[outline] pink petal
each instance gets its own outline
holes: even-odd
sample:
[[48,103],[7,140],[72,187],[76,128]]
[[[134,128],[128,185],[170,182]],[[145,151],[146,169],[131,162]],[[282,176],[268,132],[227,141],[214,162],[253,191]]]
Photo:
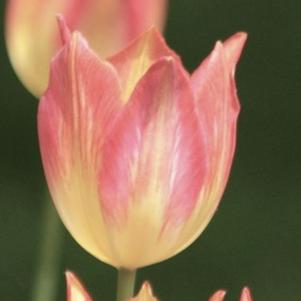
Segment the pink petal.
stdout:
[[66,271],[67,291],[67,301],[93,301],[92,299],[84,287],[74,273],[68,271],[67,273]]
[[77,242],[98,259],[116,265],[111,251],[102,215],[97,186],[97,176],[102,163],[102,146],[105,135],[120,108],[120,90],[117,75],[110,64],[100,61],[96,55],[90,50],[80,35],[76,32],[52,62],[50,81],[48,89],[40,102],[38,114],[38,126],[41,154],[46,177],[50,191],[56,207],[65,225]]
[[217,291],[214,295],[213,294],[209,300],[210,301],[223,301],[226,294],[226,292],[224,290],[221,290]]
[[247,34],[243,32],[240,32],[235,34],[228,39],[223,43],[225,53],[229,68],[229,70],[232,70],[233,74],[232,74],[234,77],[235,68],[238,61],[241,55],[242,51],[247,39]]
[[154,28],[152,28],[134,41],[126,48],[116,55],[108,59],[115,67],[121,80],[121,84],[123,91],[123,101],[127,102],[137,83],[154,62],[163,57],[171,56],[180,61],[179,57],[167,46],[159,31]]
[[252,301],[253,299],[251,295],[250,289],[246,287],[244,288],[243,288],[240,299],[240,301]]
[[57,14],[57,20],[60,33],[62,45],[64,45],[70,41],[71,37],[71,31],[67,24],[65,19],[64,16],[59,14],[58,16]]
[[155,297],[154,297],[150,283],[146,281],[147,282],[144,282],[138,294],[134,297],[129,300],[130,301],[157,301],[159,300]]
[[210,55],[193,74],[191,78],[191,83],[195,94],[198,100],[198,110],[201,121],[205,128],[207,149],[209,153],[208,191],[216,194],[214,197],[216,205],[221,196],[226,184],[232,162],[236,141],[236,124],[239,111],[239,103],[236,91],[235,82],[233,77],[236,64],[242,49],[243,44],[246,38],[245,34],[237,34],[228,40],[224,45],[218,42]]
[[[137,85],[123,113],[106,142],[103,155],[111,159],[105,161],[100,180],[102,184],[102,201],[108,215],[116,218],[120,216],[120,211],[126,212],[129,201],[133,204],[141,202],[155,201],[164,213],[165,218],[161,222],[163,227],[176,224],[180,224],[186,220],[195,206],[203,181],[206,170],[206,154],[198,119],[195,111],[193,94],[190,89],[188,79],[180,64],[173,57],[160,59],[152,65]],[[147,214],[152,215],[151,211]]]
[[115,73],[112,67],[108,64],[100,61],[93,52],[90,51],[85,42],[80,35],[75,34],[70,42],[59,53],[54,60],[51,67],[51,75],[48,89],[41,101],[38,114],[38,122],[40,143],[43,161],[47,179],[52,186],[57,177],[65,173],[69,165],[73,163],[74,155],[78,154],[80,158],[88,166],[92,164],[93,168],[97,168],[99,152],[105,131],[118,108],[120,91]]

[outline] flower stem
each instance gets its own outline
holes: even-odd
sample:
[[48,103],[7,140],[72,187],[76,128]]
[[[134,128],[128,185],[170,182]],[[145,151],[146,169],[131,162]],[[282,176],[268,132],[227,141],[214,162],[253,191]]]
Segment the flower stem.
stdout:
[[136,274],[136,270],[130,271],[132,270],[123,269],[119,269],[118,272],[117,292],[117,301],[124,301],[132,297],[133,297],[134,293]]
[[40,243],[36,265],[36,271],[34,277],[32,296],[31,301],[55,301],[58,288],[59,272],[63,238],[63,233],[59,219],[55,210],[50,200],[48,194],[44,201],[42,210],[41,223]]

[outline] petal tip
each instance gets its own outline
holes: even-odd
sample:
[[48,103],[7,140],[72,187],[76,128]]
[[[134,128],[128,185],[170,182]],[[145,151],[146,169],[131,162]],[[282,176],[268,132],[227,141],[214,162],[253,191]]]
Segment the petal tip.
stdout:
[[77,277],[73,272],[66,270],[65,275],[67,283],[67,301],[78,301],[83,300],[88,301],[92,301],[91,297],[88,293],[85,288]]
[[240,301],[251,301],[253,300],[250,289],[247,287],[245,287],[242,289]]
[[71,34],[70,28],[69,28],[63,15],[61,14],[57,14],[56,17],[60,33],[61,40],[63,44],[63,45],[67,43],[70,40]]
[[238,61],[240,57],[245,44],[248,36],[246,32],[238,32],[226,40],[223,44],[228,63],[230,67],[234,68]]
[[220,290],[216,292],[215,292],[209,300],[210,301],[223,301],[226,294],[226,291],[224,290]]

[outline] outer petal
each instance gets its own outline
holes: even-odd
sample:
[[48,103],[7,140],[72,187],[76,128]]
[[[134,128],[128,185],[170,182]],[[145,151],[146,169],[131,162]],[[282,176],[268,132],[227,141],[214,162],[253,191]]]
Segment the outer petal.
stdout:
[[134,268],[160,261],[173,255],[172,248],[179,230],[193,211],[201,189],[206,171],[206,155],[201,131],[195,110],[194,99],[188,80],[179,63],[170,56],[160,60],[153,65],[139,82],[123,114],[106,140],[104,151],[104,157],[111,159],[104,162],[99,181],[103,205],[107,217],[114,227],[110,227],[111,235],[121,266],[128,268]]
[[221,290],[217,291],[214,295],[213,294],[209,300],[210,301],[223,301],[226,294],[226,292],[224,290]]
[[76,275],[71,272],[66,272],[67,290],[67,301],[93,301],[89,294],[88,293],[80,282]]
[[151,286],[148,282],[144,282],[138,294],[138,295],[133,298],[130,299],[130,301],[157,301],[159,300],[155,297],[154,297]]
[[44,168],[47,180],[54,202],[63,221],[68,229],[77,241],[87,250],[101,260],[112,263],[112,254],[109,250],[109,245],[104,224],[98,195],[97,180],[97,174],[102,161],[101,151],[103,142],[108,126],[118,112],[120,89],[116,75],[112,66],[99,60],[93,52],[87,47],[86,42],[76,32],[71,39],[55,58],[52,64],[50,82],[48,89],[40,103],[38,115],[38,125],[40,145]]
[[58,49],[59,45],[58,33],[54,15],[61,12],[66,18],[72,30],[79,30],[86,36],[93,48],[102,56],[110,55],[120,49],[139,34],[145,31],[153,24],[162,29],[165,17],[166,0],[130,0],[124,1],[118,0],[9,0],[7,9],[6,22],[6,38],[9,55],[15,70],[23,83],[34,95],[39,96],[44,92],[47,86],[50,60]]
[[236,91],[234,76],[235,67],[246,38],[246,34],[237,34],[228,40],[224,45],[220,42],[217,43],[213,51],[210,55],[193,74],[191,78],[191,84],[198,102],[197,104],[200,121],[204,128],[206,144],[206,148],[208,152],[208,170],[203,191],[200,195],[198,205],[183,231],[179,240],[179,251],[185,248],[197,238],[207,225],[211,219],[218,205],[226,185],[228,179],[234,153],[236,141],[236,124],[239,111],[239,103]]
[[246,288],[243,288],[240,299],[240,301],[252,301],[253,299],[251,295],[251,293],[249,289],[250,288],[244,287]]
[[154,62],[155,62],[160,58],[171,56],[180,62],[180,59],[166,44],[164,39],[156,28],[151,28],[151,29],[135,40],[126,48],[119,53],[108,59],[115,67],[119,74],[123,91],[122,94],[123,103],[127,102],[137,83]]

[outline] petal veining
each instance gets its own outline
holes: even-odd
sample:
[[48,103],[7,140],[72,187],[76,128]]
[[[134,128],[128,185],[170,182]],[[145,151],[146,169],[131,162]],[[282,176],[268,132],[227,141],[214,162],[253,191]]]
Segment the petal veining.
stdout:
[[55,58],[51,67],[50,83],[47,91],[40,102],[38,116],[38,123],[41,152],[47,181],[55,204],[63,221],[76,240],[94,255],[105,261],[113,255],[108,250],[108,246],[98,193],[96,177],[103,160],[101,151],[103,142],[107,129],[119,110],[120,89],[116,73],[110,64],[100,61],[97,57],[88,47],[86,43],[76,32],[71,39]]
[[[166,246],[160,250],[158,239],[162,245],[172,244],[172,240],[164,243],[160,236],[164,232],[183,224],[190,215],[193,210],[199,195],[206,172],[206,155],[200,126],[195,110],[194,97],[190,89],[188,79],[177,61],[171,57],[164,58],[153,64],[138,84],[119,121],[116,122],[115,127],[108,137],[104,150],[104,156],[111,159],[104,162],[99,181],[104,209],[115,225],[121,222],[120,233],[116,229],[116,247],[120,250],[127,250],[136,260],[141,257],[141,261],[147,261],[149,256],[160,258],[166,251]],[[157,255],[153,253],[155,247]]]
[[167,46],[163,38],[157,29],[151,27],[151,29],[135,40],[126,48],[123,51],[108,59],[115,67],[119,74],[123,91],[122,94],[122,99],[125,104],[129,100],[130,96],[138,82],[151,65],[160,58],[171,56],[180,61],[179,57]]

